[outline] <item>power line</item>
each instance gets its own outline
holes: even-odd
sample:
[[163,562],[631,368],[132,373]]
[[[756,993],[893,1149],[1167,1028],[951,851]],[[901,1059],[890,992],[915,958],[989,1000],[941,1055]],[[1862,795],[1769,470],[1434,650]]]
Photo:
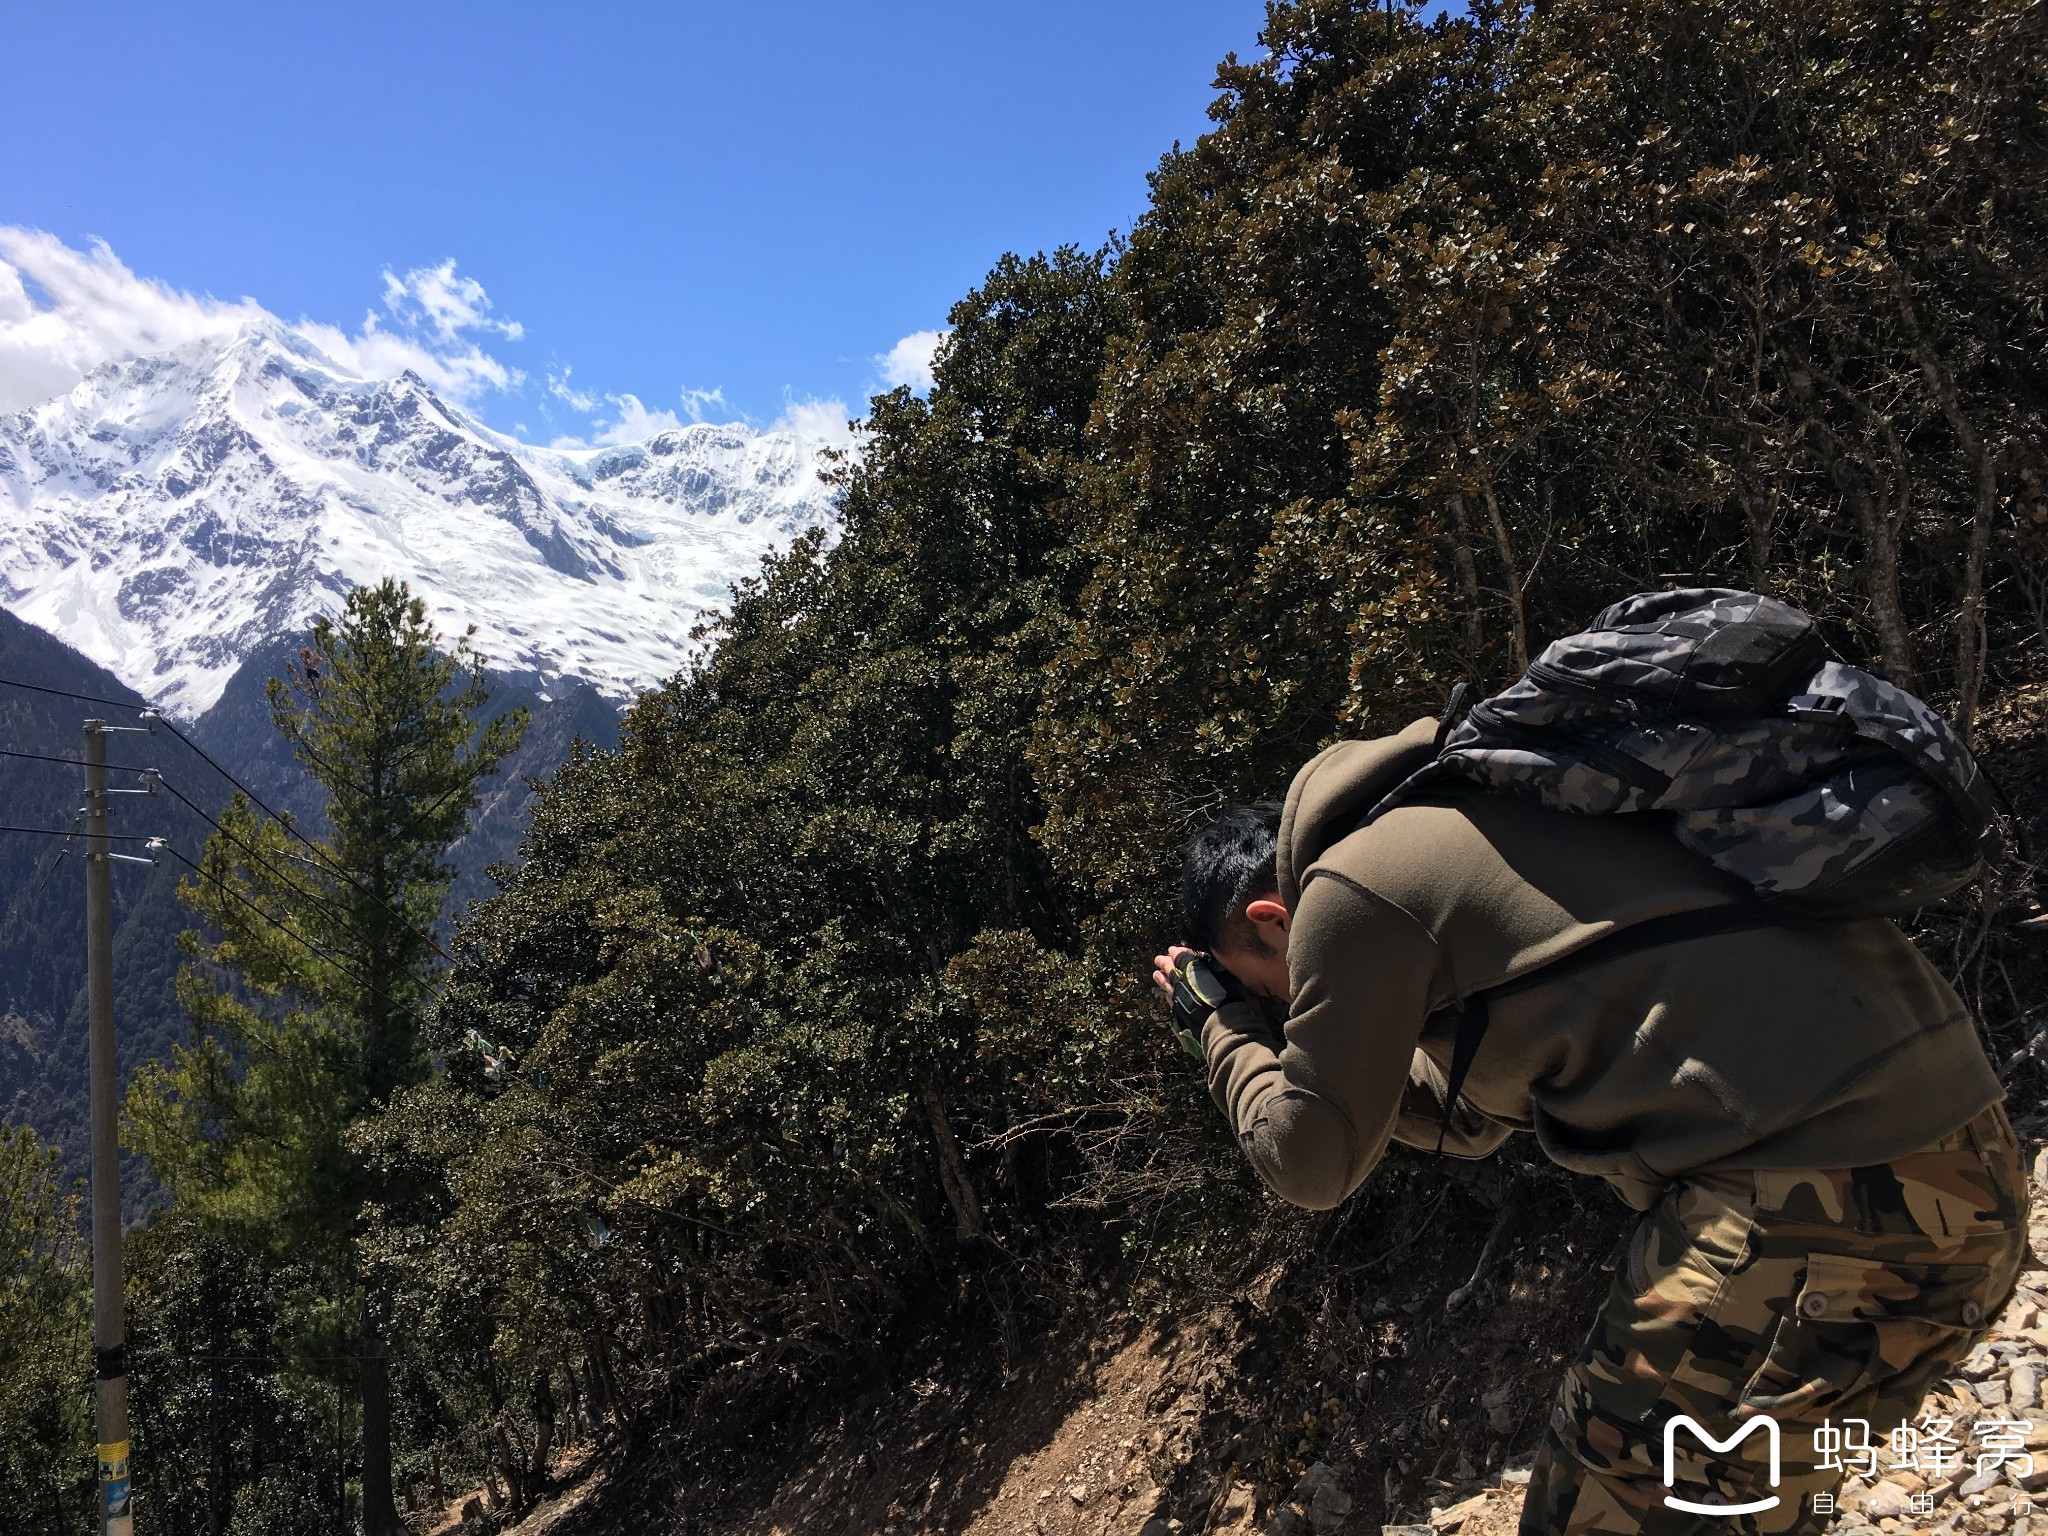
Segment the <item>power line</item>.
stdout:
[[252,803],[280,824],[286,832],[309,848],[335,876],[368,897],[390,916],[421,938],[444,960],[452,964],[454,960],[431,935],[413,925],[359,879],[333,859],[331,855],[303,833],[288,819],[270,808],[238,779],[160,713],[155,720],[230,783]]
[[[274,810],[239,779],[176,726],[160,709],[143,703],[115,701],[0,676],[0,686],[8,686],[108,707],[134,710],[146,716],[176,738],[258,808],[314,853],[336,877],[356,888],[393,918],[425,941],[443,960],[453,965],[453,958],[431,934],[414,926],[358,878],[335,861],[323,848],[298,829],[291,820]],[[78,763],[78,759],[48,758],[39,760]],[[37,757],[33,754],[7,753],[11,756]]]
[[0,748],[0,757],[68,765],[81,767],[85,766],[83,760],[79,758],[57,756]]
[[32,895],[38,898],[68,854],[72,840],[78,834],[82,822],[87,813],[82,807],[75,817],[65,841],[38,882]]
[[[0,833],[15,833],[69,838],[76,834],[72,829],[36,827],[16,825],[0,825]],[[147,842],[155,840],[145,834],[115,834],[103,834],[108,841]]]
[[223,824],[186,796],[159,773],[155,780],[165,791],[212,827],[214,831],[238,848],[266,872],[326,909],[329,913],[346,921],[350,914],[316,892],[304,890],[276,867],[265,860],[257,849],[228,830]]
[[217,875],[209,876],[206,870],[166,842],[160,842],[161,849],[183,864],[203,881],[210,878],[217,888],[243,905],[269,926],[331,964],[344,975],[389,1007],[397,1006],[389,996],[329,951],[288,927]]
[[155,716],[155,722],[186,746],[260,810],[278,822],[290,833],[316,852],[321,853],[317,845],[294,827],[290,820],[270,807],[251,790],[195,742],[159,712]]
[[[22,689],[107,707],[133,710],[148,716],[197,755],[204,762],[267,815],[278,821],[317,853],[321,850],[293,827],[288,819],[273,809],[173,723],[159,708],[146,703],[116,701],[66,690],[28,683],[16,679],[0,677],[0,685]],[[51,759],[58,761],[79,761],[74,759]]]
[[146,709],[147,705],[133,700],[117,701],[7,678],[0,678],[1,685],[112,708],[135,710]]
[[[221,890],[248,908],[267,924],[334,966],[351,980],[389,1006],[396,1006],[390,997],[326,949],[288,927],[217,876],[212,876],[213,883]],[[95,833],[96,837],[111,842],[149,843],[176,859],[203,880],[209,878],[206,871],[162,838],[143,834]],[[69,829],[0,824],[0,833],[49,836],[70,839],[77,835],[76,825]],[[197,806],[173,790],[179,800],[196,811]]]

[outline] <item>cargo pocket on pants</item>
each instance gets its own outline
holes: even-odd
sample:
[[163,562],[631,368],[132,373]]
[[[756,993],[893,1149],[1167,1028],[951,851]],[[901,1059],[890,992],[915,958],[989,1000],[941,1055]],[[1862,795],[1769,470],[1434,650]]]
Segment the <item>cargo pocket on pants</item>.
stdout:
[[1764,1360],[1741,1394],[1740,1412],[1801,1420],[1821,1417],[1837,1403],[1867,1393],[1885,1394],[1886,1384],[1959,1358],[1988,1320],[1997,1301],[1990,1266],[1975,1264],[1914,1264],[1843,1255],[1810,1254],[1798,1289],[1778,1318]]

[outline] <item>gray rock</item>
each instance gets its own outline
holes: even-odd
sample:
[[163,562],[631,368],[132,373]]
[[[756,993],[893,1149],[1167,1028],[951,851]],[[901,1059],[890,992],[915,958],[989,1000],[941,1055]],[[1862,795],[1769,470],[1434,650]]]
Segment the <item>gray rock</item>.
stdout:
[[2039,1362],[2025,1361],[2013,1368],[2008,1377],[2008,1405],[2015,1411],[2028,1411],[2039,1407],[2041,1402],[2040,1389],[2042,1370]]
[[1297,1483],[1292,1494],[1292,1501],[1299,1503],[1307,1517],[1310,1527],[1317,1532],[1331,1531],[1341,1524],[1353,1507],[1353,1498],[1329,1463],[1318,1462],[1307,1469]]
[[1985,1492],[2002,1481],[2002,1474],[1998,1469],[1994,1468],[1988,1471],[1973,1475],[1960,1485],[1958,1492],[1961,1496],[1966,1497]]
[[1866,1519],[1875,1522],[1902,1517],[1909,1513],[1911,1506],[1911,1497],[1906,1487],[1888,1480],[1877,1484],[1858,1497],[1856,1508]]
[[[1323,1536],[1337,1530],[1351,1510],[1354,1500],[1335,1471],[1328,1463],[1318,1462],[1305,1471],[1286,1499],[1261,1527],[1262,1536]],[[1426,1524],[1420,1529],[1431,1530]]]

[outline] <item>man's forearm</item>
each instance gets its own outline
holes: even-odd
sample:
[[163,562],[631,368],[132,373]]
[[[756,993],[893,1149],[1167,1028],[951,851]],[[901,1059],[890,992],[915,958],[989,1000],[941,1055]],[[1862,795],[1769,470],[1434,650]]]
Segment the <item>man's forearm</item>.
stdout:
[[[1413,1103],[1416,1127],[1429,1107],[1412,1100],[1411,1071],[1424,1021],[1444,990],[1435,944],[1407,914],[1344,882],[1316,879],[1304,892],[1289,945],[1294,996],[1283,1029],[1243,1003],[1217,1010],[1204,1031],[1211,1090],[1259,1175],[1284,1199],[1313,1208],[1332,1207],[1367,1177]],[[1458,1143],[1476,1154],[1496,1132],[1475,1124]]]
[[1211,1093],[1237,1135],[1240,1145],[1260,1178],[1282,1199],[1312,1209],[1328,1209],[1339,1203],[1370,1170],[1370,1159],[1361,1166],[1357,1136],[1339,1108],[1289,1081],[1279,1057],[1285,1045],[1277,1026],[1250,1002],[1230,1004],[1210,1017],[1203,1036]]

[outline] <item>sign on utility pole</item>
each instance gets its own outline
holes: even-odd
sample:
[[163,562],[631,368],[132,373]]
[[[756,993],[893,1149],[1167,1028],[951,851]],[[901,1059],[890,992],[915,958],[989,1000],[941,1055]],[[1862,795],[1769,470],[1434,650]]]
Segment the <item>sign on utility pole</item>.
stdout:
[[113,930],[105,721],[89,718],[84,729],[88,988],[89,1020],[93,1316],[101,1536],[132,1536],[129,1460],[128,1375],[125,1361],[122,1230],[119,1186],[117,1081],[113,1011]]

